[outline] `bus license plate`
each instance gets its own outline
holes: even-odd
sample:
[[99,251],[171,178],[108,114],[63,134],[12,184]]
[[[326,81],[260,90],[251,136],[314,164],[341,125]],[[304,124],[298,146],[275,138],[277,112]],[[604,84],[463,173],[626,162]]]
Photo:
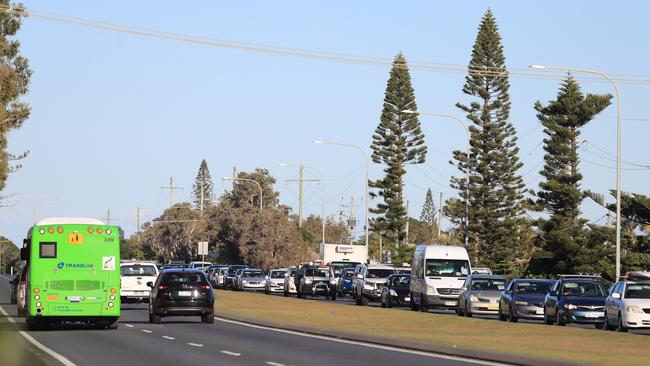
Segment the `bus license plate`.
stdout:
[[73,302],[79,302],[83,300],[83,296],[68,296],[67,299],[68,301]]
[[178,291],[178,295],[181,296],[191,296],[191,291]]

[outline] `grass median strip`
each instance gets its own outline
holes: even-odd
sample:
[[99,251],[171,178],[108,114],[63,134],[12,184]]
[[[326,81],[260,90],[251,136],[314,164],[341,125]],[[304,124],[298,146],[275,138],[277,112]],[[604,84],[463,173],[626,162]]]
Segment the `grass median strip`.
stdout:
[[312,328],[318,330],[372,336],[444,346],[488,351],[509,354],[596,365],[639,365],[646,364],[650,355],[649,345],[650,339],[645,335],[623,334],[598,330],[564,327],[546,326],[539,324],[508,323],[483,319],[463,318],[451,315],[413,312],[369,307],[360,307],[323,301],[310,301],[259,294],[224,291],[216,291],[216,306],[217,314],[231,315],[289,325]]

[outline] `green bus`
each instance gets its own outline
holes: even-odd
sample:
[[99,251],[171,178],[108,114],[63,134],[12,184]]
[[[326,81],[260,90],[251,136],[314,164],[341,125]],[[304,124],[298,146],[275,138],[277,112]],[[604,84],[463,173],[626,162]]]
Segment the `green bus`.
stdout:
[[101,220],[81,218],[51,218],[40,221],[28,231],[21,250],[21,259],[26,261],[25,320],[29,330],[70,321],[92,323],[98,328],[116,328],[120,313],[120,235],[118,226],[105,225]]

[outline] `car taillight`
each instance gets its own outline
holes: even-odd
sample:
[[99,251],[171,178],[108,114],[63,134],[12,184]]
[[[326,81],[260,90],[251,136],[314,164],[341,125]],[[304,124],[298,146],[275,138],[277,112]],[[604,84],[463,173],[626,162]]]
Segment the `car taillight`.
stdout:
[[160,290],[164,290],[168,288],[170,286],[164,285],[159,285],[158,288]]

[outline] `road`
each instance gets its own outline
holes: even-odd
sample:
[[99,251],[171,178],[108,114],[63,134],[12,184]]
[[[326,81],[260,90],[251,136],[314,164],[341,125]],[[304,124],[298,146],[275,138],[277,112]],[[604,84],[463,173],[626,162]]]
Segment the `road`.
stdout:
[[[36,341],[69,361],[69,366],[78,365],[116,366],[141,365],[145,363],[159,365],[228,365],[308,366],[352,364],[356,366],[371,365],[407,364],[411,366],[422,365],[499,365],[493,363],[369,345],[250,326],[217,318],[214,324],[202,324],[199,318],[172,317],[163,319],[163,324],[149,324],[146,304],[123,305],[120,324],[117,330],[96,330],[82,325],[70,324],[54,330],[24,332]],[[11,316],[15,316],[15,305],[9,305],[9,286],[6,278],[0,278],[0,307]],[[24,323],[21,319],[15,318],[14,336],[22,337],[16,330],[25,330]]]

